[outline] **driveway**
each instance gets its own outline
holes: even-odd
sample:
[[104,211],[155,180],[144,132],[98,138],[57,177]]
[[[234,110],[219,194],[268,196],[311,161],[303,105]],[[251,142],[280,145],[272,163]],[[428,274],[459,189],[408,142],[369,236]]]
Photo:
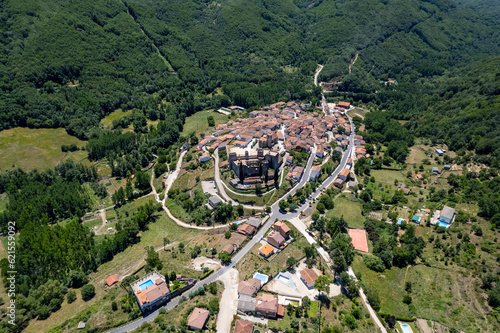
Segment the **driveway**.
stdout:
[[224,288],[225,288],[220,301],[220,308],[217,320],[217,332],[224,333],[230,333],[231,324],[233,317],[237,311],[237,300],[238,272],[235,268],[231,268],[224,274],[220,277],[220,281],[224,282]]

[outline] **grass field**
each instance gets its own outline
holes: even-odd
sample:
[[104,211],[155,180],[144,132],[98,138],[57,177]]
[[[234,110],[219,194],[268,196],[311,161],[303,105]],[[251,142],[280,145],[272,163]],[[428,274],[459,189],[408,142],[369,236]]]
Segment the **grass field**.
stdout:
[[2,158],[0,160],[0,172],[19,167],[26,171],[34,169],[41,171],[52,168],[61,162],[70,159],[76,162],[80,161],[86,158],[87,154],[85,151],[78,151],[65,153],[61,151],[61,145],[66,145],[75,144],[79,147],[84,147],[86,142],[78,139],[67,134],[65,130],[61,128],[55,129],[32,129],[19,127],[0,132],[0,149]]
[[203,133],[206,135],[210,135],[210,129],[208,125],[207,116],[213,116],[215,121],[215,125],[217,125],[225,123],[229,120],[228,116],[219,113],[212,110],[207,111],[200,111],[187,118],[186,118],[182,133],[180,134],[183,136],[188,136],[192,132],[198,133]]
[[125,112],[120,109],[118,109],[108,115],[100,121],[101,124],[106,127],[111,127],[113,121],[119,119],[124,116],[131,114],[132,114],[132,110],[126,111]]
[[350,227],[360,228],[364,228],[364,224],[365,218],[361,213],[361,208],[360,203],[356,201],[351,201],[354,199],[348,199],[341,195],[338,199],[334,200],[334,208],[326,213],[326,217],[336,217],[340,218],[342,215]]

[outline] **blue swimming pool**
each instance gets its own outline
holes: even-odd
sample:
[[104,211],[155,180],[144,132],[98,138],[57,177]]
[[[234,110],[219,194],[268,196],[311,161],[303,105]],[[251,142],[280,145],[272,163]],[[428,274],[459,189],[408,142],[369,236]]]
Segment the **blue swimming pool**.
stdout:
[[233,223],[236,225],[240,225],[242,222],[242,221],[238,221]]
[[399,218],[397,224],[401,225],[403,221],[404,223],[405,219],[401,218]]
[[147,281],[139,285],[139,287],[142,291],[143,290],[147,288],[152,285],[153,285],[153,281],[151,280],[147,280]]
[[449,226],[449,224],[441,222],[442,221],[438,221],[437,224],[437,225],[441,227],[448,228]]
[[407,324],[401,324],[401,326],[403,330],[404,333],[413,333],[411,327]]
[[255,272],[254,276],[252,277],[258,279],[262,281],[262,285],[263,284],[267,283],[268,279],[268,276],[258,272]]

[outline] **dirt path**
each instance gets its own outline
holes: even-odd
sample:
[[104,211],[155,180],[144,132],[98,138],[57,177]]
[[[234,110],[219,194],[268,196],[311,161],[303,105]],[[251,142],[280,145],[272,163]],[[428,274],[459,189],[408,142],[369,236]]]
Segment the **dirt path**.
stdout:
[[433,333],[431,329],[428,325],[427,322],[427,320],[419,318],[417,320],[418,326],[422,331],[424,333]]
[[220,280],[224,283],[224,288],[225,288],[220,301],[220,309],[217,320],[217,332],[224,333],[230,333],[231,324],[233,317],[237,311],[237,301],[238,271],[233,268],[221,276]]
[[351,69],[352,67],[355,63],[357,59],[359,54],[357,53],[356,53],[354,58],[351,61],[349,65],[349,69],[348,70],[349,74],[351,74]]

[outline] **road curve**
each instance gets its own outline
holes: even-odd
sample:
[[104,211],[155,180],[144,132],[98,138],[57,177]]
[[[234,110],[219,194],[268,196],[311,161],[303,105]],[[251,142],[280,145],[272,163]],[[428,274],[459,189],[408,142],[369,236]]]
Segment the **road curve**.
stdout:
[[[291,190],[278,200],[271,206],[271,213],[265,223],[253,238],[248,242],[244,248],[237,252],[228,266],[224,266],[204,280],[197,283],[191,290],[195,290],[218,279],[243,258],[250,250],[254,245],[262,239],[269,228],[271,227],[275,220],[290,220],[296,218],[300,215],[300,207],[294,212],[280,212],[278,204],[280,200],[285,200],[290,195],[294,195],[297,189],[305,185],[308,180],[314,158],[314,153],[315,149],[313,148],[301,179]],[[343,154],[341,161],[335,170],[316,190],[303,205],[307,207],[313,198],[317,197],[321,191],[332,183],[338,175],[345,167],[348,159],[352,154],[354,150],[354,125],[349,117],[351,124],[352,132],[347,150]],[[159,312],[159,308],[156,311],[144,314],[142,318],[126,325],[110,331],[113,333],[124,333],[135,329],[141,326],[144,322],[148,322],[155,319]],[[163,307],[168,311],[178,305],[181,297],[177,297],[169,302]],[[178,161],[178,166],[174,173],[181,169]],[[171,186],[166,186],[166,190]],[[163,201],[164,210],[166,208]],[[216,172],[216,180],[218,173]]]

